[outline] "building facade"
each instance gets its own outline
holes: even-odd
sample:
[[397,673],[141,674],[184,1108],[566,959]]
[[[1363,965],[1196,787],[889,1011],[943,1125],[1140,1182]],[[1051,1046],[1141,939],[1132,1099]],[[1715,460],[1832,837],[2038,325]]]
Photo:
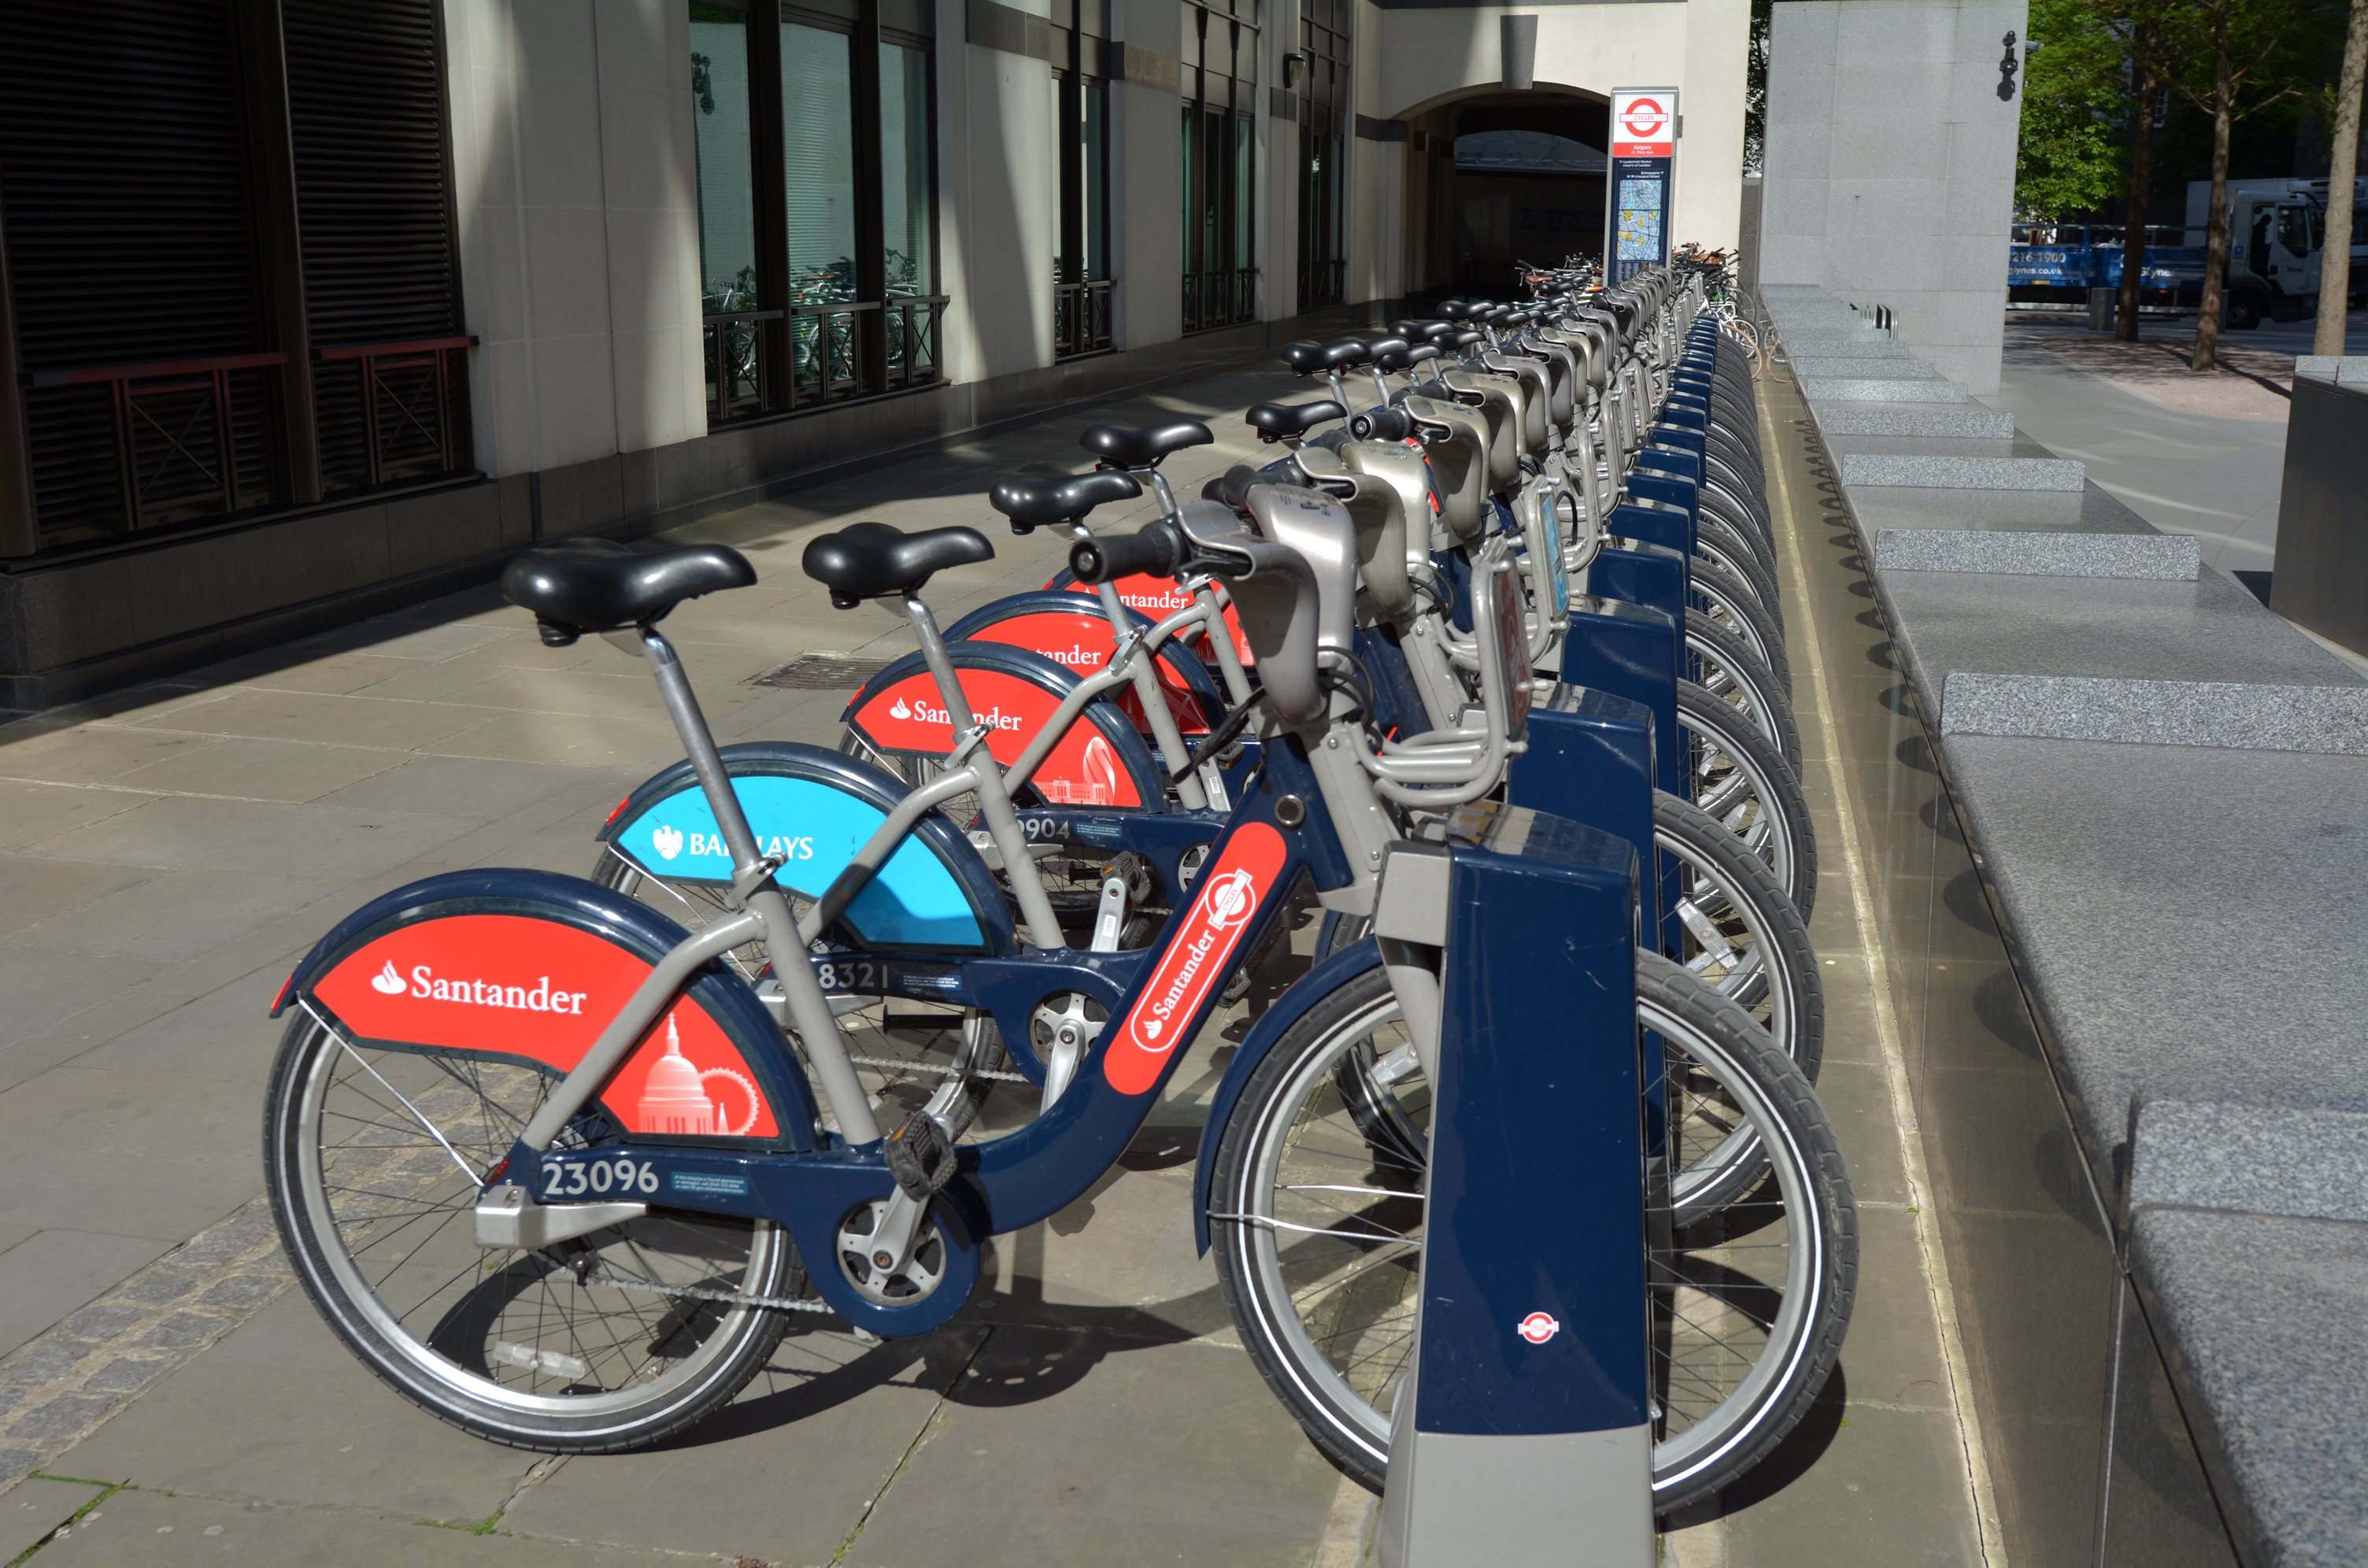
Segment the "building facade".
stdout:
[[1608,92],[1616,85],[1676,87],[1684,119],[1672,234],[1722,246],[1736,237],[1748,0],[1488,6],[1337,0],[96,0],[81,7],[0,10],[0,702],[32,709],[486,580],[518,548],[578,532],[641,535],[781,493],[848,465],[1237,359],[1295,337],[1378,321],[1450,291],[1509,293],[1513,257],[1548,263],[1600,250]]

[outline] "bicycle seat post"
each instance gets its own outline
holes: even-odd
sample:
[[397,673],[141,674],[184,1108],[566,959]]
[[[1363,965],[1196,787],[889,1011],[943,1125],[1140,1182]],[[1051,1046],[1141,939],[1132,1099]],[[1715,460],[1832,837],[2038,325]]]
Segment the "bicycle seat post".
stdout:
[[946,708],[956,747],[948,758],[949,767],[966,767],[974,774],[981,817],[1008,870],[1010,885],[1031,939],[1038,947],[1059,949],[1067,943],[1040,879],[1029,873],[1030,855],[999,766],[972,709],[931,611],[916,591],[901,596],[925,660]]
[[746,904],[763,923],[767,946],[791,1016],[844,1137],[852,1146],[875,1142],[882,1135],[869,1100],[846,1051],[836,1019],[811,970],[793,914],[760,855],[753,833],[688,677],[670,642],[649,622],[636,628],[663,700],[709,803],[733,861],[735,883],[761,875],[761,881],[747,893]]

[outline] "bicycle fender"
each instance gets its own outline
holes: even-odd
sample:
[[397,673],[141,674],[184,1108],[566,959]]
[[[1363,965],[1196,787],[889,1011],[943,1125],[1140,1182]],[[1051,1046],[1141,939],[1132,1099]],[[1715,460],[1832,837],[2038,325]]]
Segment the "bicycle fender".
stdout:
[[[517,869],[452,872],[413,883],[363,905],[313,947],[271,1009],[275,1017],[293,1000],[357,1040],[390,1051],[516,1063],[559,1078],[574,1068],[664,955],[688,938],[685,929],[630,897],[579,879]],[[690,982],[601,1088],[598,1102],[612,1125],[636,1141],[801,1151],[815,1147],[816,1105],[802,1070],[788,1053],[780,1027],[738,974],[712,965]]]
[[[761,853],[786,857],[774,880],[785,892],[818,900],[906,793],[909,786],[876,765],[822,747],[794,742],[755,742],[722,747],[722,757]],[[974,846],[940,812],[927,813],[841,917],[838,925],[864,949],[975,954],[1016,952],[1017,939],[1008,905]],[[665,881],[727,889],[733,881],[732,861],[709,802],[687,760],[653,777],[625,800],[598,836],[641,870]]]
[[[1194,597],[1170,578],[1149,574],[1135,574],[1114,580],[1121,603],[1156,621],[1194,604]],[[1235,608],[1227,603],[1222,611],[1235,647],[1236,655],[1246,671],[1255,667],[1255,653],[1241,630]],[[1064,567],[1048,579],[1045,590],[1093,596],[1094,586],[1077,582],[1072,570]]]
[[1370,937],[1321,960],[1285,991],[1258,1019],[1235,1053],[1210,1105],[1195,1173],[1192,1210],[1198,1252],[1205,1256],[1211,1243],[1208,1210],[1222,1136],[1238,1100],[1255,1072],[1281,1036],[1337,986],[1382,964],[1379,944]]
[[[944,634],[949,643],[970,640],[1004,643],[1037,652],[1085,676],[1106,666],[1117,637],[1099,606],[1074,594],[1040,590],[998,600],[957,620]],[[1178,727],[1186,736],[1207,733],[1224,715],[1225,703],[1205,665],[1173,639],[1159,647],[1152,664]],[[1113,690],[1110,697],[1144,730],[1148,727],[1132,687]],[[1131,608],[1127,612],[1131,630],[1146,633],[1156,623]]]
[[[1088,704],[1028,783],[1052,803],[1159,810],[1166,804],[1163,773],[1134,723],[1115,703],[1103,699]],[[996,761],[1008,768],[1082,677],[1040,653],[996,642],[967,642],[949,644],[947,653],[977,722],[987,730],[986,744]],[[951,753],[958,739],[925,657],[916,650],[888,665],[859,692],[840,717],[873,751],[939,759]]]

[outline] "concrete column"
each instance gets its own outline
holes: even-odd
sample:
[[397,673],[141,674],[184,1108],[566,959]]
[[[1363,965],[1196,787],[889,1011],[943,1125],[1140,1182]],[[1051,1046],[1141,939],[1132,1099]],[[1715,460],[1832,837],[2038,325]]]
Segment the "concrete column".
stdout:
[[1182,209],[1180,97],[1173,74],[1181,38],[1180,8],[1170,0],[1112,0],[1111,16],[1114,37],[1126,45],[1130,62],[1151,66],[1149,79],[1117,82],[1112,88],[1111,206],[1113,218],[1114,341],[1117,347],[1133,348],[1174,340],[1181,335]]
[[704,431],[696,256],[696,178],[689,115],[686,13],[667,0],[549,0],[477,4],[449,0],[446,8],[454,165],[466,320],[483,341],[471,361],[473,433],[478,463],[494,475],[554,469],[691,438]]
[[1897,314],[1897,334],[1929,358],[1941,379],[1964,381],[1976,396],[1998,390],[2021,85],[2006,101],[1998,97],[2005,34],[2027,32],[2026,6],[2013,0],[1783,0],[1776,6],[1770,89],[1761,279],[1764,285],[1811,284],[1865,309],[1886,304]]

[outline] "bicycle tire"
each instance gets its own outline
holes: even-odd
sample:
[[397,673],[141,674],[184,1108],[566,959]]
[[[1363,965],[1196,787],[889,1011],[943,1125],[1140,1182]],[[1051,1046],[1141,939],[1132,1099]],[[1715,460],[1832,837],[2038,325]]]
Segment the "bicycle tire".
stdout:
[[[1662,1038],[1666,1056],[1691,1062],[1670,1085],[1673,1107],[1715,1091],[1742,1130],[1706,1123],[1743,1165],[1756,1165],[1744,1202],[1664,1209],[1648,1275],[1656,1405],[1653,1502],[1665,1514],[1731,1484],[1778,1444],[1807,1411],[1839,1355],[1854,1295],[1858,1230],[1846,1163],[1811,1086],[1736,1006],[1666,959],[1637,955],[1638,1024]],[[1221,1131],[1212,1207],[1220,1288],[1253,1363],[1320,1451],[1360,1483],[1380,1492],[1387,1473],[1390,1406],[1411,1340],[1424,1171],[1409,1167],[1406,1152],[1368,1139],[1336,1088],[1343,1068],[1370,1084],[1358,1058],[1395,1027],[1395,1004],[1382,971],[1365,971],[1320,1001],[1277,1041]],[[1285,1182],[1288,1159],[1329,1176],[1372,1173],[1375,1203],[1355,1211],[1338,1199],[1342,1184]],[[1748,1233],[1755,1259],[1784,1247],[1781,1292],[1718,1256],[1726,1243]],[[1428,1087],[1389,1085],[1409,1124],[1428,1121]],[[1287,1268],[1276,1242],[1278,1210],[1306,1210],[1298,1227]],[[1707,1345],[1723,1361],[1709,1381],[1682,1356]],[[1326,1273],[1358,1289],[1337,1301],[1320,1290]],[[1755,1352],[1741,1343],[1754,1330],[1765,1334]],[[1701,1319],[1720,1312],[1717,1333]]]
[[[453,1163],[465,1156],[481,1175],[500,1161],[554,1080],[517,1064],[356,1049],[301,1009],[285,1032],[268,1085],[264,1151],[268,1188],[285,1249],[300,1282],[330,1328],[367,1368],[407,1401],[485,1441],[547,1453],[617,1452],[662,1440],[728,1402],[762,1369],[788,1327],[782,1312],[666,1296],[667,1287],[788,1297],[804,1284],[789,1234],[769,1222],[661,1210],[545,1249],[511,1252],[496,1269],[471,1231],[480,1187]],[[411,1083],[416,1091],[392,1105],[371,1084]],[[564,1143],[592,1142],[598,1131],[578,1126],[562,1136]]]
[[1706,812],[1657,789],[1654,791],[1653,816],[1656,856],[1676,862],[1680,881],[1679,921],[1686,933],[1682,951],[1667,955],[1704,979],[1749,1015],[1813,1085],[1821,1068],[1826,1011],[1819,965],[1804,921],[1766,864]]
[[1774,584],[1769,580],[1755,556],[1738,541],[1730,542],[1730,535],[1724,528],[1698,528],[1692,560],[1706,561],[1727,571],[1750,589],[1759,606],[1781,635],[1785,623]]
[[1724,564],[1698,555],[1690,563],[1690,588],[1702,598],[1704,612],[1723,620],[1770,667],[1789,704],[1793,692],[1792,676],[1782,630],[1763,606],[1747,580]]
[[1684,631],[1687,650],[1698,673],[1694,683],[1737,706],[1779,748],[1796,776],[1800,766],[1801,747],[1798,727],[1788,699],[1769,666],[1736,634],[1702,611],[1688,608]]
[[1805,922],[1812,916],[1816,889],[1816,847],[1807,806],[1797,778],[1776,747],[1729,704],[1690,681],[1677,682],[1680,752],[1690,801],[1734,831],[1770,868]]

